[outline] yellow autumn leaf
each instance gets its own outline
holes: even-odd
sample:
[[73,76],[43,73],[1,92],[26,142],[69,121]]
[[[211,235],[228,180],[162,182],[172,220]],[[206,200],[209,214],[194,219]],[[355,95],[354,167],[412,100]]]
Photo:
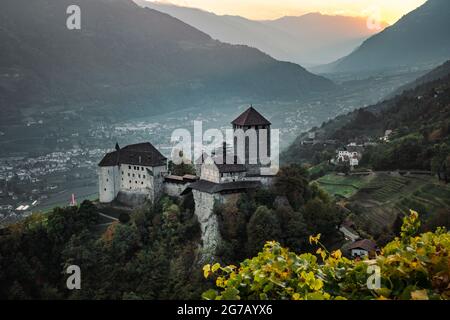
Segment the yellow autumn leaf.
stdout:
[[319,242],[321,235],[320,233],[315,236],[310,236],[309,239],[310,244],[314,244],[312,243],[317,244]]
[[339,250],[334,251],[331,255],[333,256],[331,257],[334,257],[336,259],[340,259],[342,256],[342,252]]
[[411,296],[412,300],[429,300],[427,292],[427,290],[417,290],[412,292],[411,291]]
[[207,278],[208,278],[211,268],[210,264],[208,264],[203,267],[204,277]]
[[322,290],[323,284],[323,283],[320,279],[316,279],[318,280],[315,280],[313,287],[314,290],[319,291],[321,288]]
[[321,256],[322,260],[325,260],[326,256],[326,252],[321,248],[319,248],[316,252],[316,254],[319,254]]
[[216,281],[216,285],[219,287],[224,287],[224,281],[223,277],[218,277]]
[[221,264],[217,263],[213,265],[211,269],[211,270],[213,273],[217,271],[220,267],[220,265]]
[[294,293],[292,296],[293,300],[300,300],[300,294],[298,293]]

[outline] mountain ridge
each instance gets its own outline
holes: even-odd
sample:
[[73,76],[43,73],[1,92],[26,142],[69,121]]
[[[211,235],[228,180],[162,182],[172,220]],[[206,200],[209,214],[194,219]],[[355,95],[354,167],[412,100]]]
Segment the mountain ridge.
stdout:
[[[268,20],[253,20],[233,15],[219,15],[200,9],[163,3],[150,2],[143,0],[133,0],[141,6],[148,7],[169,14],[221,41],[233,44],[244,44],[257,48],[279,60],[292,62],[307,66],[319,64],[334,60],[350,52],[359,45],[368,37],[378,32],[367,28],[365,18],[316,14],[307,14],[303,16],[291,17],[285,17],[285,19],[294,20],[294,23],[285,26],[282,19]],[[313,29],[318,31],[316,39],[311,36]]]
[[398,22],[363,42],[361,46],[348,55],[330,64],[313,69],[315,72],[330,73],[342,72],[369,71],[406,67],[417,67],[421,65],[431,64],[435,66],[442,63],[450,58],[450,40],[446,30],[450,29],[450,2],[443,0],[428,0],[425,4],[402,17]]
[[[194,104],[204,100],[217,101],[224,99],[257,100],[298,99],[314,91],[329,90],[335,86],[330,80],[311,74],[301,66],[277,61],[261,51],[245,46],[234,46],[213,40],[206,34],[166,14],[150,9],[142,9],[130,0],[101,0],[53,1],[37,0],[30,2],[23,0],[4,0],[0,14],[0,40],[4,45],[0,54],[0,92],[6,92],[1,101],[6,115],[20,116],[21,108],[39,105],[93,104],[99,106],[113,105],[119,109],[124,105],[130,106],[127,114],[148,114],[163,106],[165,110],[175,110],[188,103]],[[66,8],[74,3],[81,7],[82,23],[81,30],[67,30],[66,25]]]

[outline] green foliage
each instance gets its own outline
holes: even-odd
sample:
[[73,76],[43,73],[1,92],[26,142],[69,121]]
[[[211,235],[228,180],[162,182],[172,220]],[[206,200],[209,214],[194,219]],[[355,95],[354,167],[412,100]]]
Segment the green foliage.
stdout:
[[293,164],[286,167],[281,168],[276,178],[274,185],[274,189],[276,194],[286,196],[290,204],[294,209],[294,210],[298,210],[305,202],[311,198],[309,186],[308,173],[306,169],[299,165]]
[[[182,205],[168,198],[153,206],[148,206],[133,212],[127,224],[113,222],[100,237],[95,224],[97,214],[94,206],[88,202],[84,203],[79,207],[58,208],[47,215],[32,215],[20,223],[10,227],[11,234],[0,237],[0,299],[157,299],[187,299],[198,298],[206,288],[195,266],[200,235],[200,228],[194,213],[182,210]],[[80,265],[82,272],[82,290],[68,291],[65,286],[67,265]]]
[[[416,236],[419,221],[417,212],[411,211],[410,215],[404,219],[401,239],[397,238],[385,246],[375,260],[356,261],[345,258],[339,250],[330,253],[320,242],[320,234],[310,238],[310,243],[320,246],[315,255],[308,253],[299,255],[282,247],[278,242],[268,242],[256,257],[243,261],[239,267],[232,265],[223,267],[219,264],[204,266],[203,271],[206,278],[215,277],[216,289],[211,289],[203,293],[202,297],[209,300],[216,299],[265,299],[315,300],[332,299],[450,299],[450,242],[450,233],[439,227],[434,233],[429,232]],[[380,287],[368,287],[369,276],[373,275],[371,270],[372,266],[378,266],[380,271]]]
[[251,218],[247,227],[248,241],[248,247],[251,254],[258,252],[259,248],[267,241],[276,239],[280,237],[281,233],[280,223],[277,217],[273,211],[264,206],[259,206]]
[[194,175],[196,174],[194,166],[192,164],[184,163],[184,162],[180,164],[175,164],[171,161],[169,161],[169,165],[168,166],[169,172],[174,175],[181,176],[188,174],[190,175]]
[[315,233],[320,232],[328,238],[332,236],[336,233],[336,226],[340,225],[342,221],[342,215],[333,202],[325,199],[325,201],[318,198],[314,198],[306,203],[302,212],[305,221],[311,233]]

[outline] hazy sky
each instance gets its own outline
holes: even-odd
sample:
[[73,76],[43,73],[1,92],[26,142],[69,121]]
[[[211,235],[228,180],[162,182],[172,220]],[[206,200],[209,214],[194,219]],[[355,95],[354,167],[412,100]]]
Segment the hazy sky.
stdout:
[[[403,15],[423,4],[427,0],[161,0],[158,2],[168,2],[179,5],[199,8],[219,14],[240,15],[252,19],[272,19],[287,15],[299,15],[311,12],[320,12],[326,14],[340,14],[358,16],[380,15],[382,20],[390,23],[394,23]],[[146,0],[149,1],[158,1],[156,0]]]

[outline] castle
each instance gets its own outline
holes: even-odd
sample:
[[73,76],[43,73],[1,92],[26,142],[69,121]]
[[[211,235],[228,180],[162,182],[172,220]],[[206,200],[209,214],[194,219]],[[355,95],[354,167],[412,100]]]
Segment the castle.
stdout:
[[118,198],[132,204],[137,204],[147,200],[154,202],[164,194],[176,197],[183,197],[192,192],[195,204],[195,213],[201,225],[204,254],[205,258],[213,256],[220,239],[217,217],[212,213],[215,202],[223,203],[234,198],[241,193],[270,185],[274,176],[263,176],[260,169],[265,166],[261,162],[259,149],[262,141],[267,147],[267,152],[270,157],[270,131],[271,123],[251,106],[232,122],[233,132],[240,131],[245,133],[250,129],[256,133],[257,152],[256,159],[250,159],[254,156],[249,150],[250,139],[245,138],[244,161],[239,161],[238,154],[237,138],[235,137],[231,152],[224,143],[223,151],[210,154],[203,153],[200,159],[195,160],[196,175],[175,176],[168,172],[168,160],[150,142],[131,145],[121,148],[116,143],[116,150],[106,154],[99,164],[99,202],[108,203]]

